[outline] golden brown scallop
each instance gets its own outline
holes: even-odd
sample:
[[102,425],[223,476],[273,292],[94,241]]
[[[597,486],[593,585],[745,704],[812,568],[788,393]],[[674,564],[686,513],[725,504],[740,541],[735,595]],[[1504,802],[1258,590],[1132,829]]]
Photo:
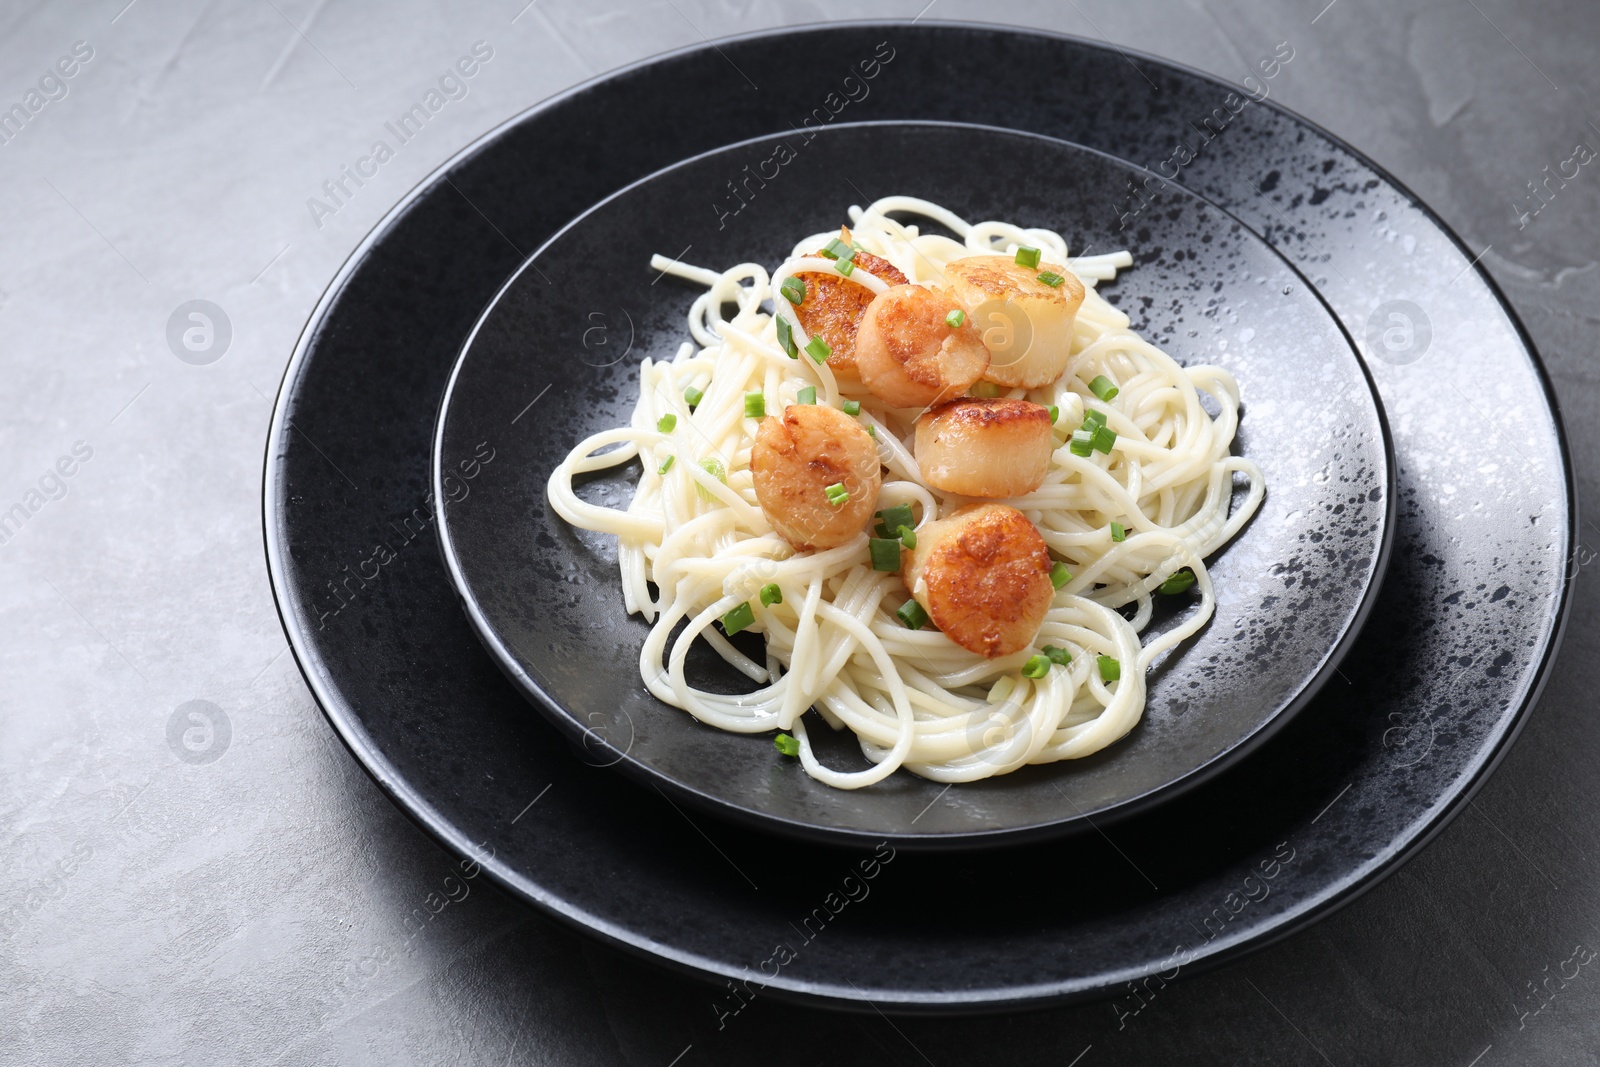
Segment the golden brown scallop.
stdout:
[[[963,393],[984,374],[990,355],[960,306],[946,293],[918,285],[895,285],[874,299],[863,314],[856,340],[856,365],[862,382],[873,394],[894,407],[914,407],[930,405]],[[951,325],[947,317],[955,311],[963,311],[960,325]]]
[[1050,578],[1052,562],[1041,534],[1024,515],[1012,508],[994,503],[965,507],[948,518],[925,524],[917,533],[917,547],[910,552],[902,574],[908,588],[938,628],[961,647],[991,659],[1015,653],[1031,644],[1052,602],[1055,590]]
[[[822,336],[832,351],[827,363],[835,374],[849,378],[856,374],[855,350],[858,326],[865,311],[875,296],[872,290],[859,282],[833,271],[825,272],[801,272],[796,275],[806,286],[804,300],[793,310],[808,336]],[[858,249],[852,261],[855,266],[892,286],[906,283],[906,276],[886,260]],[[848,227],[841,230],[843,241],[851,240]]]
[[1048,409],[1031,401],[1002,398],[958,398],[927,411],[916,421],[915,454],[924,482],[937,489],[966,496],[995,499],[1021,496],[1038,488],[1045,478],[1054,444]]
[[[789,404],[780,417],[768,416],[761,422],[752,448],[750,464],[755,492],[762,511],[777,532],[797,550],[824,549],[842,545],[862,532],[874,514],[881,481],[877,445],[857,420],[830,406],[814,404]],[[837,502],[838,488],[831,497],[828,489],[839,485],[849,496]]]
[[[1011,256],[982,255],[952,261],[943,270],[952,295],[964,306],[992,357],[985,378],[1006,387],[1038,388],[1058,380],[1070,361],[1075,317],[1086,295],[1081,281],[1066,267],[1042,262],[1037,269],[1020,265]],[[1057,287],[1039,279],[1043,272],[1063,279]]]

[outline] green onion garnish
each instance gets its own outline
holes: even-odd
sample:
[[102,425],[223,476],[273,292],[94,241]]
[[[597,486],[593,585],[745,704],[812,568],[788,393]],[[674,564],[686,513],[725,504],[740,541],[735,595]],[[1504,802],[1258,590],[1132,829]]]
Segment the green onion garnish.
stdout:
[[785,733],[780,733],[774,739],[775,748],[783,755],[789,757],[798,757],[800,746],[798,740],[792,736]]
[[1120,661],[1113,657],[1101,655],[1096,658],[1101,679],[1108,682],[1119,680],[1121,672]]
[[1055,405],[1051,405],[1048,409],[1049,420],[1052,426],[1058,421],[1060,412],[1059,411],[1059,407]]
[[805,346],[805,350],[817,364],[825,363],[833,352],[827,342],[819,335],[814,335]]
[[884,538],[894,537],[900,528],[914,526],[914,515],[911,505],[904,503],[876,512],[879,523],[876,530],[877,535]]
[[979,381],[972,386],[969,391],[971,396],[979,398],[997,398],[1000,394],[1001,390],[998,384],[987,381]]
[[798,390],[797,395],[796,402],[800,404],[816,404],[816,390],[815,386],[808,385]]
[[1087,409],[1081,427],[1092,430],[1106,425],[1106,417],[1105,413],[1097,409]]
[[949,312],[944,319],[945,323],[952,328],[959,328],[964,324],[966,317],[964,310],[956,309]]
[[776,583],[769,583],[760,590],[759,597],[764,608],[783,603],[783,597],[781,589]]
[[666,460],[658,467],[658,475],[665,475],[671,468],[675,461],[675,456],[668,456]]
[[842,401],[841,407],[845,414],[852,416],[859,416],[861,408],[860,401],[847,399]]
[[1052,567],[1050,574],[1050,578],[1054,588],[1058,590],[1066,585],[1071,579],[1071,574],[1063,562],[1056,561]]
[[1047,645],[1042,647],[1042,651],[1050,661],[1058,665],[1067,666],[1071,659],[1070,652],[1057,646]]
[[825,258],[844,261],[850,261],[855,254],[855,248],[838,238],[833,238],[818,254]]
[[869,550],[873,569],[879,571],[894,572],[899,570],[900,562],[901,542],[896,538],[883,538],[871,537],[869,541]]
[[1100,400],[1108,402],[1118,395],[1119,389],[1106,375],[1097,375],[1090,383],[1089,388]]
[[692,410],[703,399],[704,391],[693,387],[690,387],[684,390],[684,397],[687,404]]
[[1069,443],[1071,453],[1076,456],[1087,457],[1091,455],[1094,445],[1094,430],[1080,428],[1072,433]]
[[1108,455],[1117,440],[1117,433],[1104,426],[1100,426],[1093,431],[1092,440],[1092,448]]
[[830,504],[835,507],[841,506],[850,499],[850,493],[842,483],[835,483],[826,487],[824,491]]
[[1051,287],[1059,287],[1064,284],[1065,279],[1062,275],[1049,271],[1041,271],[1037,276],[1040,281]]
[[910,526],[902,525],[897,528],[899,540],[906,549],[915,549],[917,541],[916,534]]
[[[714,457],[709,457],[700,461],[700,466],[719,481],[726,483],[726,469],[722,462]],[[696,487],[697,491],[702,498],[708,502],[716,502],[717,498],[702,485],[697,482]]]
[[868,434],[876,441],[877,436],[875,426],[868,424],[867,429]]
[[780,314],[776,316],[777,339],[784,352],[792,359],[798,358],[798,349],[793,336],[793,329],[787,318]]
[[804,300],[806,295],[806,286],[804,280],[796,276],[792,276],[785,279],[779,288],[781,293],[791,304],[799,306]]
[[1022,677],[1030,679],[1040,679],[1047,675],[1052,665],[1052,661],[1044,655],[1034,655],[1027,660],[1021,671]]
[[915,600],[909,600],[894,613],[906,627],[915,630],[921,629],[928,623],[929,618],[924,608]]
[[835,263],[835,268],[840,275],[848,277],[852,273],[854,266],[851,260],[847,258],[839,258]]
[[744,601],[723,615],[721,621],[724,630],[727,635],[731,636],[751,626],[755,622],[753,610],[749,602]]
[[668,414],[661,417],[658,421],[657,426],[658,432],[665,433],[671,433],[675,427],[677,419],[675,414]]
[[744,415],[749,418],[761,418],[765,417],[764,396],[760,391],[744,394]]
[[1126,533],[1125,528],[1119,523],[1114,521],[1110,523],[1110,531],[1112,542],[1120,543],[1126,540]]
[[1170,576],[1157,587],[1157,592],[1168,595],[1175,595],[1185,591],[1195,584],[1197,578],[1192,571],[1186,568],[1176,572]]
[[1022,246],[1017,249],[1014,262],[1027,268],[1036,269],[1040,261],[1041,251],[1038,247]]

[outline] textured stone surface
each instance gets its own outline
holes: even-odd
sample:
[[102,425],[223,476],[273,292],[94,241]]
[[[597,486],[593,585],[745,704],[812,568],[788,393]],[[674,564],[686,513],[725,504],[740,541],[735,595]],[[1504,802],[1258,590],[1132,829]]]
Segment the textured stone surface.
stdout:
[[[1589,547],[1579,551],[1571,626],[1551,684],[1516,747],[1467,812],[1397,876],[1319,926],[1241,963],[1170,986],[1123,1029],[1107,1004],[977,1021],[831,1015],[758,1001],[719,1033],[705,988],[599,947],[500,897],[480,880],[423,926],[407,916],[437,907],[455,865],[390,806],[334,739],[286,654],[261,555],[259,484],[269,402],[300,327],[336,267],[394,200],[478,132],[592,73],[714,35],[834,16],[912,16],[921,4],[573,3],[360,6],[353,3],[115,3],[70,9],[12,4],[0,10],[5,108],[82,40],[94,53],[1,152],[0,450],[8,473],[0,508],[21,500],[77,441],[93,454],[0,550],[3,702],[0,720],[0,901],[13,917],[1,931],[0,1057],[9,1062],[562,1063],[934,1062],[1107,1063],[1593,1063],[1600,1036],[1600,987],[1585,967],[1539,1015],[1532,991],[1600,937],[1591,778],[1596,595]],[[1596,259],[1600,183],[1587,165],[1520,229],[1513,205],[1535,206],[1525,185],[1599,139],[1596,14],[1584,5],[1165,4],[940,3],[930,15],[1012,22],[1112,39],[1236,79],[1283,39],[1298,53],[1272,85],[1273,97],[1352,141],[1441,212],[1506,289],[1553,374],[1568,422],[1582,500],[1594,492]],[[305,204],[481,39],[495,52],[453,100],[320,227]],[[189,300],[214,301],[232,324],[228,350],[206,366],[175,359],[167,322]]]

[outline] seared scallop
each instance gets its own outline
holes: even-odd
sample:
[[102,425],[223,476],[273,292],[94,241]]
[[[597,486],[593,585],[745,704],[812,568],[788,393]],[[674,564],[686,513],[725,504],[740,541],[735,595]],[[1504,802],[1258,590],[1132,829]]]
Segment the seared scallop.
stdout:
[[[1025,267],[1009,256],[985,255],[954,260],[943,270],[952,295],[965,307],[991,356],[985,379],[1007,387],[1038,388],[1058,380],[1070,361],[1074,320],[1086,294],[1081,281],[1063,266],[1043,263],[1037,268]],[[1061,279],[1056,286],[1048,282]]]
[[[832,348],[827,363],[836,375],[853,376],[856,372],[855,352],[859,322],[875,295],[871,289],[851,278],[831,272],[801,272],[795,276],[805,283],[805,298],[793,310],[808,335],[821,337]],[[886,260],[858,249],[852,260],[855,268],[866,272],[892,286],[906,283],[906,276]],[[849,230],[844,229],[844,240],[849,241]]]
[[1002,398],[959,398],[931,409],[917,420],[915,437],[915,455],[925,482],[936,489],[971,497],[1002,498],[1022,496],[1040,487],[1046,475],[1054,443],[1048,408],[1026,400]]
[[1055,590],[1050,577],[1052,562],[1041,534],[1026,517],[1013,508],[996,504],[980,504],[964,508],[948,518],[925,524],[917,533],[916,546],[904,568],[905,584],[936,626],[961,647],[991,659],[1015,653],[1031,644],[1052,602]]
[[874,395],[894,407],[926,406],[962,393],[984,375],[990,356],[963,309],[948,294],[918,285],[895,285],[873,299],[861,320],[855,350],[857,369],[862,382]]
[[800,551],[837,547],[861,533],[873,515],[881,482],[877,445],[857,420],[830,406],[814,404],[790,404],[780,417],[767,416],[757,431],[750,462],[755,492],[763,513],[780,536]]

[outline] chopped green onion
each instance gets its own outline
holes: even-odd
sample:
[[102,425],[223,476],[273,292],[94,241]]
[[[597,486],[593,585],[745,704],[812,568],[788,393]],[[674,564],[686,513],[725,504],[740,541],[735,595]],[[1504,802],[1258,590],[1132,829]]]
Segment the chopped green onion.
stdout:
[[1051,660],[1044,655],[1034,655],[1027,660],[1021,671],[1022,677],[1032,679],[1040,679],[1047,675],[1052,665]]
[[793,328],[786,317],[780,314],[776,318],[777,338],[780,346],[789,358],[794,359],[798,358],[798,349],[793,336]]
[[783,603],[783,597],[781,589],[776,583],[769,583],[760,590],[759,596],[761,603],[765,607]]
[[1015,262],[1019,265],[1029,268],[1036,269],[1040,261],[1041,251],[1038,247],[1022,246],[1017,249],[1015,256]]
[[1071,659],[1070,652],[1057,646],[1047,645],[1042,647],[1042,651],[1049,660],[1057,665],[1067,666]]
[[668,414],[663,416],[658,420],[657,427],[658,431],[662,433],[671,433],[675,427],[677,419],[675,414]]
[[1090,383],[1089,389],[1102,401],[1108,402],[1118,395],[1119,389],[1106,375],[1097,375]]
[[764,396],[760,391],[745,394],[744,401],[744,412],[746,418],[763,418],[765,415]]
[[825,363],[830,356],[832,351],[828,343],[819,335],[814,335],[805,346],[805,350],[817,364]]
[[787,733],[780,733],[774,739],[775,748],[783,755],[789,757],[797,757],[801,748],[797,739]]
[[1117,440],[1117,433],[1104,426],[1100,426],[1094,430],[1092,438],[1092,448],[1108,455]]
[[1059,407],[1055,405],[1051,405],[1048,409],[1049,420],[1052,426],[1058,421],[1060,412]]
[[1119,523],[1114,521],[1110,523],[1110,532],[1112,541],[1118,544],[1126,540],[1126,529]]
[[1070,572],[1063,562],[1056,561],[1052,567],[1050,574],[1052,585],[1058,590],[1066,585],[1071,579]]
[[856,250],[839,238],[833,238],[818,254],[825,258],[846,261],[853,259]]
[[930,619],[925,610],[915,599],[909,600],[896,611],[896,615],[906,627],[915,630],[922,629]]
[[797,395],[796,402],[800,404],[816,404],[816,390],[815,386],[808,385],[798,390]]
[[1037,276],[1040,281],[1051,287],[1059,287],[1064,284],[1065,279],[1062,275],[1049,271],[1041,271]]
[[806,294],[806,285],[802,278],[795,276],[790,276],[784,280],[780,287],[781,294],[792,304],[798,306],[804,301]]
[[945,323],[952,328],[959,328],[964,324],[966,317],[964,310],[960,309],[956,309],[949,312],[944,319]]
[[848,277],[852,273],[854,266],[851,260],[847,258],[839,258],[835,263],[835,268],[840,275]]
[[1156,588],[1159,593],[1167,595],[1174,595],[1182,593],[1195,584],[1197,578],[1192,571],[1186,568],[1173,573]]
[[[701,468],[718,480],[726,483],[726,469],[722,462],[714,457],[708,457],[700,462]],[[697,483],[696,488],[701,498],[709,502],[716,502],[717,498],[701,484]]]
[[1087,457],[1091,455],[1094,445],[1094,431],[1080,428],[1071,435],[1069,445],[1071,454],[1082,457]]
[[868,424],[867,429],[868,434],[876,441],[877,437],[875,426]]
[[692,410],[703,399],[704,391],[693,387],[690,387],[684,390],[684,397],[687,404]]
[[724,630],[727,635],[731,636],[751,626],[755,622],[753,610],[749,602],[744,601],[723,615],[721,621]]
[[860,415],[861,405],[859,401],[847,399],[842,402],[841,406],[844,413],[853,417]]
[[969,391],[973,397],[982,398],[995,398],[999,396],[1001,391],[1000,387],[995,383],[987,381],[979,381],[973,385]]
[[900,565],[901,542],[896,538],[883,538],[871,537],[869,541],[869,549],[873,570],[891,572],[899,571]]
[[910,526],[902,525],[897,528],[899,540],[906,549],[915,549],[917,541],[916,534]]
[[880,520],[876,532],[881,538],[893,538],[900,527],[914,527],[914,514],[910,504],[903,503],[877,512],[875,517]]
[[1106,425],[1106,417],[1105,413],[1097,409],[1087,409],[1083,421],[1082,428],[1092,430],[1097,429]]
[[658,467],[658,475],[665,475],[671,468],[675,461],[676,456],[668,456],[666,460]]
[[830,504],[835,507],[841,506],[849,500],[850,494],[842,483],[835,483],[826,487],[824,491]]
[[1119,660],[1109,656],[1101,655],[1096,658],[1101,679],[1108,682],[1118,680],[1122,674]]

